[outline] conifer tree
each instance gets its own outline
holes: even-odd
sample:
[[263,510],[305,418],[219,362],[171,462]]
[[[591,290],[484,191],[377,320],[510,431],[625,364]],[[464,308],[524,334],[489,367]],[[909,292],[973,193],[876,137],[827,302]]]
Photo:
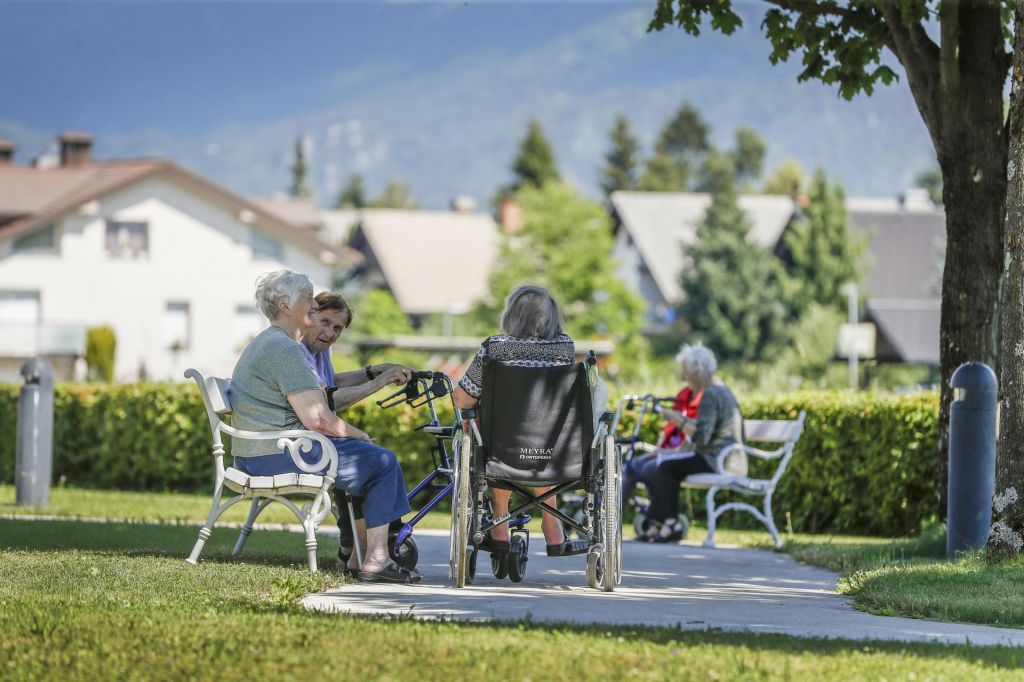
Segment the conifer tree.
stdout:
[[515,175],[515,180],[511,189],[517,191],[524,186],[541,187],[546,183],[559,180],[559,176],[553,150],[540,125],[536,120],[531,120],[528,125],[527,134],[520,143],[512,168]]
[[371,201],[369,205],[376,208],[413,209],[418,208],[418,203],[411,195],[407,183],[402,180],[392,180],[387,185],[381,195]]
[[785,274],[779,261],[762,247],[746,240],[751,224],[739,206],[733,158],[724,154],[713,154],[706,165],[712,200],[704,219],[697,226],[697,241],[685,254],[691,265],[680,278],[685,297],[679,312],[690,328],[690,337],[706,344],[723,360],[751,360],[772,359],[786,340],[787,309],[782,300]]
[[818,169],[813,178],[809,189],[807,209],[787,229],[783,240],[788,264],[787,268],[793,284],[793,292],[788,298],[795,314],[799,317],[811,304],[816,303],[844,311],[848,302],[841,289],[845,283],[859,281],[863,273],[864,239],[852,233],[849,227],[844,192],[840,184],[830,184],[824,172]]
[[694,174],[711,148],[708,137],[709,133],[709,126],[702,118],[699,111],[688,102],[684,102],[676,113],[666,124],[660,133],[655,144],[654,154],[647,163],[640,184],[642,189],[650,191],[685,191],[691,188]]
[[301,198],[311,198],[313,194],[307,168],[307,148],[309,144],[308,138],[304,135],[300,135],[296,140],[295,147],[295,154],[293,164],[291,168],[292,176],[292,180],[289,193],[292,197]]
[[606,199],[610,202],[610,195],[616,191],[637,189],[637,167],[639,162],[640,144],[638,140],[631,130],[628,119],[623,115],[618,115],[610,134],[610,140],[611,146],[605,157],[605,163],[601,171],[601,186]]
[[363,208],[366,204],[365,193],[362,176],[357,173],[353,173],[350,177],[346,185],[339,193],[335,204],[335,208],[340,209],[356,209]]

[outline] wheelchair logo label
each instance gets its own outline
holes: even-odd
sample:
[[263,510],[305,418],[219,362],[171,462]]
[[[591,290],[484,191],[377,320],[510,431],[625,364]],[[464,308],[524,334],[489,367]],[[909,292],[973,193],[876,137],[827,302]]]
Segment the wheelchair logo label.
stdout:
[[553,455],[553,448],[520,448],[520,460],[534,460],[551,459]]

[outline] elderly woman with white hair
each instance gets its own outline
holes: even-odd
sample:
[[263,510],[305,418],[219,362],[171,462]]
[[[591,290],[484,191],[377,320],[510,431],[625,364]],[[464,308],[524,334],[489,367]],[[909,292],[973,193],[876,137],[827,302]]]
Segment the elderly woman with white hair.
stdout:
[[[507,365],[531,367],[554,367],[572,365],[575,361],[575,348],[573,340],[563,332],[563,319],[557,303],[546,289],[533,285],[525,285],[517,288],[508,295],[499,322],[502,333],[486,339],[456,388],[453,398],[457,408],[469,408],[477,405],[483,392],[483,362],[485,357]],[[588,549],[586,540],[566,540],[561,521],[545,511],[541,521],[549,556],[564,556],[585,553]],[[491,536],[484,546],[496,557],[503,557],[509,548],[509,532],[507,522],[491,529]],[[492,492],[492,511],[495,518],[507,516],[511,494],[508,490],[493,488]],[[536,488],[535,492],[540,495],[551,488]],[[557,505],[552,499],[549,504]]]
[[[661,416],[685,435],[684,447],[658,449],[656,455],[644,464],[639,473],[648,490],[650,502],[646,532],[637,540],[653,542],[671,542],[681,538],[678,516],[680,483],[689,475],[701,473],[716,473],[717,455],[728,445],[742,442],[742,416],[737,401],[730,389],[715,377],[717,363],[714,354],[701,344],[683,346],[676,358],[681,367],[681,377],[692,390],[690,405],[697,403],[696,419],[677,409],[659,408]],[[740,450],[728,457],[722,473],[745,475],[747,468],[746,455]]]
[[[357,575],[364,581],[407,583],[419,581],[419,575],[402,569],[391,561],[388,550],[388,524],[410,511],[402,471],[394,453],[373,443],[367,434],[339,418],[329,407],[324,392],[301,344],[303,335],[315,327],[317,307],[311,281],[305,276],[286,269],[261,276],[257,282],[256,303],[271,325],[248,344],[237,361],[232,377],[231,390],[233,426],[242,430],[263,431],[305,429],[319,432],[331,438],[339,453],[335,487],[363,497],[362,507],[366,523],[367,550]],[[233,444],[234,466],[251,475],[261,476],[300,472],[290,456],[280,451],[275,441],[238,440]],[[302,456],[310,463],[320,460],[320,446],[316,443],[311,452]]]

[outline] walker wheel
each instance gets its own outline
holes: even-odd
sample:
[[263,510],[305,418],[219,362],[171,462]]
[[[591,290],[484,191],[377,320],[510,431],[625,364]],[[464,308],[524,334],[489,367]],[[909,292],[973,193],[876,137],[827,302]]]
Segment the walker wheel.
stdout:
[[394,545],[395,536],[391,536],[389,546],[389,553],[391,557],[400,567],[409,571],[413,571],[418,563],[418,548],[412,535],[409,535],[397,548]]
[[465,576],[467,586],[468,585],[472,584],[474,579],[477,566],[477,561],[478,549],[474,547],[474,548],[467,550],[468,558]]

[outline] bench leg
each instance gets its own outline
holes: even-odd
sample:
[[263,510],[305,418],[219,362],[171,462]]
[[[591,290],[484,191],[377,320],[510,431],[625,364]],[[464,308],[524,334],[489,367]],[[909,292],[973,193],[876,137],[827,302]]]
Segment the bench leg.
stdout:
[[764,516],[762,521],[770,533],[773,539],[775,548],[780,549],[783,545],[778,530],[774,521],[771,504],[772,500],[773,490],[765,495],[764,506]]
[[200,555],[207,541],[212,533],[212,529],[217,520],[223,512],[242,499],[242,496],[237,496],[229,500],[221,506],[221,501],[223,490],[219,485],[214,494],[210,512],[206,522],[201,528],[199,532],[199,536],[186,562],[195,565],[198,561]]
[[706,501],[708,520],[707,534],[703,544],[704,547],[715,548],[714,537],[717,518],[719,514],[715,506],[714,498],[720,487],[711,487],[706,494]]
[[232,556],[239,556],[242,552],[249,536],[252,532],[255,521],[259,514],[273,501],[267,498],[254,497],[252,503],[248,517],[241,529],[240,535],[232,552]]
[[308,566],[310,571],[314,573],[318,571],[317,560],[317,551],[318,545],[315,534],[316,529],[318,524],[313,513],[313,506],[308,504],[303,507],[305,517],[302,524],[305,532],[305,546],[307,553]]

